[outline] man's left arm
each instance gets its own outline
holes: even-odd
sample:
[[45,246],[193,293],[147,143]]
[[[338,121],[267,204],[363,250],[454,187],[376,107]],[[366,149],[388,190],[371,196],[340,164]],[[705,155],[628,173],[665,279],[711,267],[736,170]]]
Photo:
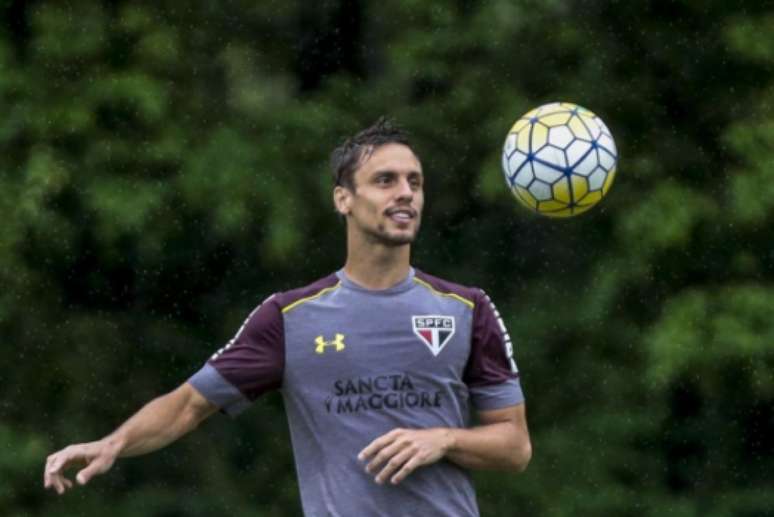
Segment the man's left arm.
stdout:
[[399,483],[418,467],[431,464],[444,458],[466,468],[475,469],[507,469],[521,472],[525,469],[531,457],[531,445],[526,420],[524,403],[504,408],[477,412],[480,425],[470,428],[396,429],[374,440],[357,457],[362,461],[367,461],[366,471],[375,476],[376,483]]
[[478,412],[479,426],[471,428],[449,429],[453,440],[444,457],[468,469],[506,469],[521,472],[525,470],[531,458],[532,450],[527,424],[524,403],[500,409]]

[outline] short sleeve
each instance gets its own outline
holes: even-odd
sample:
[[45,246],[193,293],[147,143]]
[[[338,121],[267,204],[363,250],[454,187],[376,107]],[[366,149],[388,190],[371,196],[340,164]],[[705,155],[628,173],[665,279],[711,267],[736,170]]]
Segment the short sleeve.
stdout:
[[509,335],[500,315],[488,295],[479,290],[475,299],[471,340],[471,351],[465,371],[464,378],[470,392],[473,405],[478,410],[498,409],[523,403],[524,397],[520,383],[518,369],[513,356],[513,348]]
[[207,399],[228,414],[233,416],[244,410],[260,395],[281,386],[284,367],[284,328],[281,309],[272,295],[252,312],[231,341],[213,355],[203,367],[187,381]]

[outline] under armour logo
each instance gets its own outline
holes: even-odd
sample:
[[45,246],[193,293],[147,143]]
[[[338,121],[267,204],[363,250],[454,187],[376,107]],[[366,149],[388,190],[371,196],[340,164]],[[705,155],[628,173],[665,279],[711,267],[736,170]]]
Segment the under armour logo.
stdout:
[[345,347],[344,338],[345,337],[343,334],[337,333],[332,341],[325,341],[322,335],[318,336],[315,340],[316,347],[314,351],[318,354],[323,354],[326,347],[333,346],[336,352],[342,351]]

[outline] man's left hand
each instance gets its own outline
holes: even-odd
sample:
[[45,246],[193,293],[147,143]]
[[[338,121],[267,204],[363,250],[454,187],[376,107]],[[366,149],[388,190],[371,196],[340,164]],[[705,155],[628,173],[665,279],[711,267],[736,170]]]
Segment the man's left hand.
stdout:
[[452,430],[447,428],[415,429],[405,429],[397,428],[377,438],[361,451],[358,456],[359,461],[371,460],[366,466],[366,471],[370,474],[378,473],[375,477],[375,481],[380,484],[389,479],[392,484],[398,484],[417,468],[421,466],[431,464],[441,459],[453,444]]

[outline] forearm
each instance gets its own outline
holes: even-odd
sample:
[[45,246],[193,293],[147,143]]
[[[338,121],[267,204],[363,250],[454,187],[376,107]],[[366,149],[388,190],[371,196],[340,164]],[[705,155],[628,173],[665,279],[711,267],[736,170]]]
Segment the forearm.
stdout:
[[443,458],[469,469],[500,469],[524,471],[531,457],[531,446],[526,421],[524,403],[504,408],[478,412],[478,418],[482,425],[466,429],[437,427],[425,429],[413,429],[397,428],[373,440],[358,455],[358,460],[365,463],[366,472],[374,476],[377,483],[391,482],[395,484],[399,483],[418,467],[431,464]]
[[448,429],[450,444],[445,455],[446,459],[466,468],[471,469],[502,469],[524,471],[531,457],[531,445],[528,435],[509,422],[498,422],[471,428],[456,428]]
[[214,408],[204,410],[197,408],[195,403],[191,400],[191,388],[185,385],[170,393],[157,398],[148,403],[116,430],[101,441],[118,457],[126,457],[139,455],[151,452],[161,448],[169,444],[195,428]]

